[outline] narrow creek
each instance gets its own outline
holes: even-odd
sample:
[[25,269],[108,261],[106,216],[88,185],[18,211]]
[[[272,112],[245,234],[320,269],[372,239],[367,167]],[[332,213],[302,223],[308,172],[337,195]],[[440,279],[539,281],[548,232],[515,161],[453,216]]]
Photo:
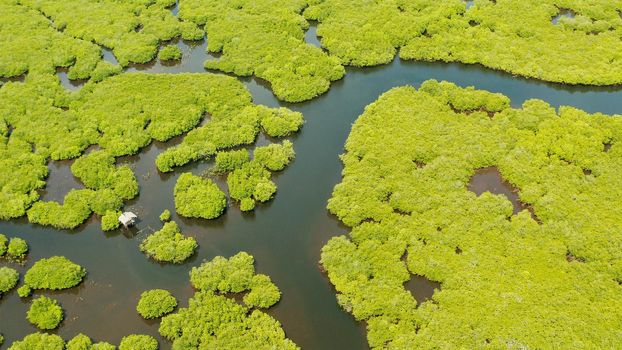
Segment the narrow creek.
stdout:
[[[169,289],[184,307],[193,292],[188,280],[188,271],[203,260],[219,255],[229,256],[245,250],[256,258],[258,272],[270,275],[283,293],[281,301],[268,312],[282,323],[288,337],[304,349],[367,349],[364,327],[338,307],[333,288],[318,267],[321,248],[332,236],[345,234],[349,231],[324,209],[334,187],[340,180],[342,167],[338,157],[353,123],[367,105],[391,88],[408,84],[417,86],[427,79],[448,80],[460,85],[504,93],[512,99],[513,106],[519,106],[529,98],[541,98],[554,106],[571,105],[591,112],[622,113],[622,88],[571,87],[518,78],[474,65],[410,62],[396,58],[391,64],[371,68],[348,68],[346,78],[333,84],[329,92],[311,101],[298,104],[280,103],[262,80],[251,78],[241,78],[251,92],[256,103],[272,106],[285,106],[304,113],[306,123],[301,132],[292,138],[297,155],[296,160],[275,178],[279,191],[274,200],[257,208],[254,213],[244,214],[234,207],[229,208],[224,216],[214,221],[184,219],[173,215],[184,233],[196,238],[201,247],[191,261],[179,266],[159,264],[149,260],[137,248],[147,234],[160,227],[158,216],[165,208],[173,211],[173,185],[184,170],[199,174],[210,166],[210,162],[197,162],[181,168],[170,174],[158,174],[153,161],[158,154],[178,140],[173,140],[167,144],[153,143],[137,155],[120,161],[133,167],[140,185],[140,196],[126,206],[139,214],[141,221],[136,230],[102,234],[98,222],[92,219],[75,231],[61,231],[29,224],[24,218],[8,222],[0,222],[0,232],[28,240],[31,250],[24,271],[40,258],[62,254],[88,269],[88,277],[79,288],[55,295],[66,310],[66,319],[57,333],[67,339],[82,331],[96,340],[105,340],[117,344],[123,336],[132,333],[145,333],[157,336],[162,349],[170,349],[170,343],[158,337],[158,322],[143,320],[134,309],[141,291],[154,288]],[[7,344],[37,330],[25,320],[28,306],[14,291],[0,299],[0,328]],[[127,70],[157,73],[203,72],[203,62],[207,57],[204,40],[197,45],[180,41],[177,45],[186,45],[181,63],[169,66],[157,61],[149,65],[133,66]],[[53,186],[74,186],[67,165],[51,165]],[[70,188],[52,188],[46,195],[57,197]],[[70,89],[80,88],[64,78],[63,85]],[[411,291],[426,297],[431,291]]]

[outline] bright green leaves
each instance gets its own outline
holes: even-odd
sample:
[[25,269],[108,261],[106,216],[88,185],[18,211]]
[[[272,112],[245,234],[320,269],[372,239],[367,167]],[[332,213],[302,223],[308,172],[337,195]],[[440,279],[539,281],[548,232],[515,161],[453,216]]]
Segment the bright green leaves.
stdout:
[[269,308],[279,301],[281,294],[278,288],[274,285],[269,277],[265,275],[254,275],[250,283],[250,291],[244,296],[243,300],[246,305],[250,307],[263,308]]
[[[192,269],[190,276],[192,285],[198,290],[190,300],[187,308],[181,308],[178,312],[164,317],[159,328],[160,334],[173,342],[173,348],[202,348],[208,346],[223,349],[265,348],[284,349],[299,349],[296,345],[286,338],[279,322],[263,312],[252,308],[267,308],[275,304],[280,298],[280,292],[267,275],[255,274],[253,257],[243,252],[228,259],[219,256]],[[246,293],[243,298],[244,305],[226,296],[231,293]]]
[[8,258],[17,261],[21,261],[25,259],[29,249],[27,242],[23,239],[15,237],[11,238],[7,246],[6,253]]
[[62,30],[65,35],[93,42],[113,50],[115,56],[122,66],[127,66],[130,62],[145,63],[155,58],[159,42],[172,39],[181,35],[186,39],[197,39],[203,37],[197,35],[198,28],[190,22],[182,24],[163,6],[158,3],[139,1],[133,1],[119,2],[107,0],[94,3],[86,0],[60,1],[47,1],[24,1],[24,4],[37,9],[54,21],[55,27]]
[[[622,124],[619,118],[599,114],[591,115],[571,107],[561,107],[558,112],[543,101],[527,101],[521,109],[512,109],[506,96],[429,80],[418,90],[411,87],[394,88],[369,105],[353,127],[345,146],[343,180],[336,186],[327,208],[353,229],[349,237],[333,237],[322,250],[321,261],[337,291],[339,304],[357,319],[366,321],[371,348],[507,347],[509,343],[530,348],[581,346],[606,349],[620,342],[620,335],[609,330],[622,319],[619,281],[622,274],[622,256],[617,248],[621,243],[619,211],[622,165],[619,146]],[[530,208],[513,216],[511,203],[503,196],[486,192],[478,196],[468,190],[468,183],[477,169],[496,165],[504,179],[517,187],[519,198]],[[403,285],[415,274],[443,284],[430,300],[419,305]],[[569,336],[567,329],[577,330]]]
[[60,336],[54,334],[38,333],[34,333],[24,337],[22,340],[14,342],[8,349],[11,350],[44,350],[63,350],[65,346],[65,343]]
[[[284,137],[299,130],[302,125],[302,114],[283,108],[273,109],[252,104],[251,96],[241,83],[230,77],[206,73],[169,75],[157,74],[125,74],[109,78],[99,83],[90,83],[70,98],[54,77],[43,75],[30,75],[24,83],[10,83],[0,89],[0,134],[9,141],[0,144],[1,165],[0,176],[0,219],[9,219],[23,216],[27,211],[30,222],[72,230],[85,221],[93,212],[102,217],[102,229],[106,231],[116,229],[119,225],[116,219],[124,201],[135,197],[138,193],[137,180],[128,166],[116,166],[116,157],[136,153],[155,139],[163,142],[194,128],[206,117],[205,125],[190,132],[179,145],[166,150],[157,157],[156,164],[160,171],[172,171],[174,167],[215,156],[219,151],[253,143],[261,130],[269,136]],[[87,188],[70,190],[62,202],[38,202],[39,196],[37,190],[43,187],[48,171],[45,161],[79,157],[91,145],[98,145],[100,149],[91,151],[76,160],[71,168],[74,174]],[[265,201],[271,198],[277,189],[266,174],[256,193],[256,198],[252,199],[256,180],[248,193],[239,198],[245,200],[247,211],[253,208],[255,199]],[[220,160],[224,174],[238,169],[246,159]],[[232,162],[225,166],[223,162]]]
[[56,300],[41,296],[41,297],[34,299],[28,311],[27,316],[28,321],[41,330],[51,330],[57,328],[60,323],[63,319],[63,310]]
[[[254,161],[249,163],[245,163],[242,167],[230,173],[227,178],[227,182],[229,189],[229,193],[232,198],[239,201],[252,201],[252,206],[249,202],[244,204],[250,207],[251,211],[254,207],[255,200],[264,201],[270,199],[276,190],[276,185],[274,185],[270,179],[270,172],[257,162]],[[240,207],[244,211],[245,207]]]
[[213,219],[219,217],[224,212],[227,203],[225,194],[221,191],[217,185],[210,180],[195,176],[190,173],[184,173],[179,178],[174,188],[175,205],[177,213],[182,216],[209,219]]
[[267,169],[271,171],[279,171],[284,169],[296,155],[293,149],[293,145],[290,141],[286,140],[281,144],[271,144],[267,146],[257,147],[254,151],[254,160],[265,167]]
[[180,60],[182,57],[182,52],[177,46],[171,45],[170,45],[163,47],[159,54],[159,59],[163,61],[171,61]]
[[152,74],[123,74],[89,86],[79,91],[82,96],[74,106],[80,115],[95,123],[103,134],[97,143],[114,156],[133,154],[150,143],[152,139],[164,141],[188,131],[197,126],[206,112],[211,114],[232,113],[242,105],[250,105],[250,96],[240,83],[231,78],[209,74],[178,74],[174,75]]
[[138,185],[135,177],[131,169],[127,166],[115,168],[115,158],[104,151],[94,151],[76,160],[71,166],[71,170],[74,175],[81,180],[86,187],[93,190],[112,189],[117,196],[123,199],[133,199],[138,193]]
[[271,175],[271,171],[280,171],[291,162],[295,155],[292,145],[290,141],[285,140],[282,144],[271,144],[267,146],[257,147],[254,152],[252,161],[243,163],[230,173],[227,178],[227,182],[230,196],[235,200],[240,201],[240,207],[242,211],[253,210],[256,201],[265,202],[271,199],[275,194],[277,187],[270,179]]
[[91,350],[92,348],[92,343],[91,339],[87,336],[83,334],[78,334],[73,338],[66,343],[66,350]]
[[31,146],[27,144],[11,139],[8,144],[0,143],[0,219],[6,220],[19,217],[24,215],[31,204],[37,200],[39,196],[36,190],[45,186],[44,180],[48,173],[48,169],[45,163],[45,158],[31,153]]
[[86,275],[86,270],[80,266],[61,256],[55,256],[50,258],[37,261],[26,273],[24,279],[24,284],[31,289],[36,289],[59,290],[71,288],[79,284]]
[[255,274],[253,257],[245,252],[242,252],[228,259],[220,256],[214,258],[212,261],[203,263],[200,267],[193,268],[190,273],[190,280],[192,284],[196,289],[200,290],[224,293],[239,293],[244,291],[249,288],[253,275]]
[[284,137],[296,132],[302,127],[304,121],[301,113],[292,111],[285,108],[281,108],[269,110],[266,108],[260,119],[261,126],[266,135],[273,137]]
[[250,156],[248,151],[244,149],[239,150],[227,151],[218,152],[215,158],[215,162],[214,171],[219,174],[230,172],[236,169],[240,168],[246,163],[250,162]]
[[[428,0],[413,2],[396,1],[372,1],[329,0],[311,3],[304,13],[306,19],[319,21],[317,32],[323,45],[333,57],[338,57],[343,65],[369,66],[391,62],[399,47],[401,58],[428,61],[462,62],[469,64],[478,63],[488,67],[542,80],[573,84],[608,85],[619,84],[622,79],[622,66],[619,54],[621,45],[619,40],[622,24],[618,14],[622,7],[605,0],[591,2],[589,7],[580,1],[543,1],[531,0],[519,3],[514,2],[478,1],[466,11],[463,0],[454,0],[441,2]],[[578,15],[571,19],[564,19],[556,26],[550,20],[560,12],[560,8],[570,9]]]
[[159,170],[165,172],[171,171],[174,167],[184,165],[190,162],[214,156],[218,151],[239,146],[252,144],[262,128],[268,136],[283,137],[295,132],[302,126],[302,114],[281,108],[277,109],[271,109],[264,106],[252,105],[247,92],[243,90],[238,97],[232,96],[216,96],[208,111],[211,115],[211,119],[203,126],[189,132],[180,145],[173,147],[160,154],[156,160],[156,164]]
[[121,341],[119,345],[119,350],[158,350],[158,343],[156,339],[148,335],[132,334],[124,337]]
[[288,1],[280,0],[207,2],[195,0],[182,0],[180,8],[180,18],[199,25],[204,25],[208,36],[208,51],[222,53],[218,60],[209,60],[205,62],[205,67],[244,76],[255,75],[270,82],[274,92],[279,99],[291,102],[298,102],[310,99],[327,91],[332,81],[340,79],[345,72],[338,59],[329,56],[320,49],[305,43],[303,30],[309,26],[300,14],[307,1]]
[[193,255],[195,250],[198,246],[195,239],[191,237],[186,237],[181,233],[177,224],[173,221],[165,223],[162,229],[150,235],[141,243],[140,248],[147,255],[157,261],[175,263],[181,263]]
[[71,167],[72,173],[83,182],[88,189],[72,190],[65,196],[63,204],[55,202],[37,202],[28,211],[28,217],[30,222],[66,229],[73,229],[82,223],[94,212],[102,217],[102,230],[107,231],[118,227],[118,213],[124,200],[133,199],[138,193],[138,184],[132,171],[128,166],[115,167],[115,158],[105,151],[94,151],[74,161]]
[[37,11],[24,6],[20,3],[13,1],[3,1],[0,5],[0,10],[2,25],[0,32],[0,77],[12,77],[21,75],[25,73],[42,73],[53,74],[57,67],[70,67],[68,73],[71,79],[88,78],[100,59],[100,48],[89,42],[76,39],[59,32],[45,16]]
[[19,280],[19,273],[15,270],[11,268],[7,267],[0,267],[0,298],[6,293],[13,289],[17,284]]
[[142,293],[136,308],[137,312],[145,319],[159,318],[173,311],[177,305],[177,300],[168,291],[160,289],[154,289]]

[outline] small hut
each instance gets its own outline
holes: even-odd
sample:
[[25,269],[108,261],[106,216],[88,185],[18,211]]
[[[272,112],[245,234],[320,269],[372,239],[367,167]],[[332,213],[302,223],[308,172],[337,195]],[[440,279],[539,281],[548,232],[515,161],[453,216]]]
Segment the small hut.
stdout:
[[129,227],[135,224],[137,218],[138,218],[134,213],[130,212],[124,212],[119,216],[118,220],[126,227]]

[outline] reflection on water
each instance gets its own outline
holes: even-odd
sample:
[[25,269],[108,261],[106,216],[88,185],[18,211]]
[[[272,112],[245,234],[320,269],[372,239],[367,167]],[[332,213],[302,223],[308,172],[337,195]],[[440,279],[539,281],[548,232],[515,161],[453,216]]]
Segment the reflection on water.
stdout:
[[206,53],[207,44],[207,40],[191,41],[176,39],[162,44],[162,46],[173,44],[180,48],[182,52],[182,57],[181,61],[162,61],[157,59],[145,64],[131,64],[124,70],[128,72],[169,73],[193,72],[191,73],[205,72],[203,65],[206,60],[210,58],[210,54]]
[[[57,332],[67,340],[79,332],[117,344],[122,337],[130,333],[142,333],[158,336],[158,323],[143,321],[134,310],[140,293],[146,289],[161,288],[170,290],[184,307],[193,291],[188,281],[188,273],[191,267],[217,255],[231,256],[243,250],[255,256],[258,273],[268,274],[283,293],[281,301],[268,312],[282,323],[288,337],[305,349],[367,349],[364,328],[338,306],[333,288],[318,267],[320,248],[333,236],[346,234],[348,230],[325,209],[333,188],[340,180],[342,167],[338,157],[353,123],[367,105],[391,88],[408,84],[418,86],[427,79],[449,80],[461,86],[471,86],[505,94],[511,98],[513,106],[519,106],[527,99],[540,97],[554,106],[571,105],[591,112],[618,113],[622,111],[621,87],[574,87],[519,78],[476,65],[413,62],[396,59],[389,64],[371,68],[347,68],[346,78],[333,83],[330,91],[312,101],[296,104],[280,103],[269,90],[269,84],[259,79],[240,78],[250,90],[256,103],[272,106],[287,106],[304,114],[306,122],[301,132],[293,138],[297,159],[275,178],[279,193],[269,204],[260,206],[250,215],[230,206],[225,215],[213,221],[180,218],[174,213],[173,190],[177,177],[186,170],[200,175],[209,169],[210,162],[196,162],[168,174],[159,174],[154,163],[156,155],[182,139],[178,137],[165,144],[154,142],[138,155],[119,159],[118,164],[130,164],[136,173],[141,195],[128,203],[127,208],[141,212],[137,231],[126,235],[122,229],[109,234],[101,232],[98,220],[94,219],[71,233],[29,224],[24,218],[8,222],[0,222],[0,232],[29,240],[31,251],[26,267],[17,267],[22,273],[38,259],[55,255],[64,255],[88,269],[88,277],[77,294],[63,293],[58,295],[67,311],[68,320]],[[158,216],[165,209],[170,209],[183,232],[196,238],[200,248],[191,262],[179,266],[155,263],[140,253],[138,246],[149,230],[161,227]],[[0,329],[8,344],[36,330],[24,319],[28,306],[14,291],[0,299]],[[157,61],[143,72],[203,72],[204,50],[196,46],[177,66],[163,66]],[[170,349],[170,343],[158,337],[162,349]],[[219,185],[226,189],[220,178]]]
[[39,190],[40,199],[44,201],[54,201],[62,203],[66,194],[72,189],[84,188],[80,181],[71,173],[71,165],[74,160],[63,160],[61,161],[50,161],[48,165],[49,172],[45,188]]
[[410,280],[405,283],[404,286],[413,296],[417,302],[418,305],[432,298],[435,290],[441,290],[441,284],[438,282],[432,281],[424,276],[418,275],[412,275]]
[[106,48],[102,48],[102,56],[104,60],[114,65],[118,65],[119,64],[112,50]]
[[576,14],[573,10],[569,9],[561,8],[563,9],[560,9],[558,14],[551,19],[551,22],[556,25],[563,18],[573,18],[577,15]]
[[310,24],[309,29],[305,32],[305,36],[304,38],[306,43],[317,47],[320,48],[322,47],[319,39],[317,35],[317,22],[313,21],[314,22],[310,22]]
[[171,12],[174,16],[177,16],[179,12],[179,1],[176,1],[174,5],[170,8]]
[[23,82],[25,79],[25,74],[24,74],[17,76],[8,78],[0,77],[0,87],[5,84],[9,82]]
[[485,192],[489,192],[493,194],[503,195],[513,204],[513,213],[516,214],[525,209],[525,205],[520,200],[518,194],[518,189],[504,179],[503,178],[496,167],[488,167],[486,168],[478,169],[471,179],[468,185],[468,189],[478,195],[478,196]]
[[465,0],[465,5],[467,10],[471,8],[473,5],[474,7],[474,0]]

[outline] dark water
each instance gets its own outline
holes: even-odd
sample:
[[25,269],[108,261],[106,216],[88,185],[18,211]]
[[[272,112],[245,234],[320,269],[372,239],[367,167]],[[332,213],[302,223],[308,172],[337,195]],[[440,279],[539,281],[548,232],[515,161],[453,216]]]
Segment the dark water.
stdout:
[[[270,275],[283,293],[282,300],[268,312],[282,322],[288,337],[305,349],[366,349],[364,328],[338,307],[333,289],[318,267],[321,248],[332,236],[346,234],[348,230],[324,209],[333,187],[340,181],[342,166],[338,159],[352,124],[367,105],[391,88],[408,84],[417,86],[427,79],[449,80],[463,86],[473,85],[478,88],[507,94],[515,107],[530,98],[541,98],[555,106],[570,105],[592,112],[616,113],[622,111],[622,88],[570,87],[527,80],[475,66],[455,64],[405,62],[397,59],[390,64],[374,68],[350,69],[344,79],[334,83],[329,92],[312,101],[298,104],[280,104],[261,79],[242,79],[253,95],[256,103],[272,106],[284,105],[304,113],[306,122],[301,132],[292,138],[298,157],[283,173],[277,175],[278,193],[274,200],[257,208],[254,213],[242,214],[238,208],[230,207],[225,215],[213,221],[183,219],[173,215],[185,234],[195,237],[200,245],[198,252],[188,263],[179,266],[155,264],[138,251],[138,246],[147,234],[161,227],[157,217],[165,208],[174,211],[172,190],[177,178],[183,170],[199,174],[209,168],[210,162],[197,162],[169,174],[158,174],[154,164],[156,155],[180,139],[173,140],[167,144],[153,143],[137,156],[121,158],[120,162],[134,167],[140,186],[140,196],[126,206],[142,219],[136,229],[102,233],[97,220],[92,219],[80,229],[69,232],[31,225],[23,219],[0,223],[0,232],[27,239],[32,249],[26,267],[17,267],[22,273],[38,259],[55,255],[63,255],[85,267],[89,273],[84,283],[71,291],[55,294],[66,310],[66,319],[57,333],[67,339],[82,331],[97,340],[104,340],[117,344],[122,336],[132,333],[144,333],[157,336],[158,322],[141,320],[135,310],[139,294],[146,289],[161,288],[170,290],[184,307],[193,292],[188,281],[188,271],[203,260],[219,255],[229,256],[245,250],[255,256],[258,272]],[[13,291],[0,300],[0,329],[9,343],[37,330],[25,320],[28,304]],[[144,70],[150,72],[203,71],[202,64],[207,56],[201,48],[205,42],[193,47],[189,45],[180,66],[165,66],[157,62]],[[68,166],[52,169],[52,183],[70,186],[71,179],[66,178]],[[65,188],[48,190],[48,196],[60,196],[70,189]],[[161,349],[170,349],[170,344],[160,338]]]
[[468,189],[478,195],[478,196],[485,192],[489,192],[493,194],[498,194],[503,195],[513,204],[513,213],[516,214],[527,207],[520,201],[518,194],[518,189],[513,186],[507,181],[503,179],[499,171],[496,167],[488,167],[486,168],[478,169],[468,184]]
[[418,305],[422,303],[427,300],[431,299],[436,289],[437,290],[441,290],[441,284],[438,282],[432,281],[424,276],[418,275],[412,275],[410,280],[406,282],[404,286],[413,296],[417,302]]

